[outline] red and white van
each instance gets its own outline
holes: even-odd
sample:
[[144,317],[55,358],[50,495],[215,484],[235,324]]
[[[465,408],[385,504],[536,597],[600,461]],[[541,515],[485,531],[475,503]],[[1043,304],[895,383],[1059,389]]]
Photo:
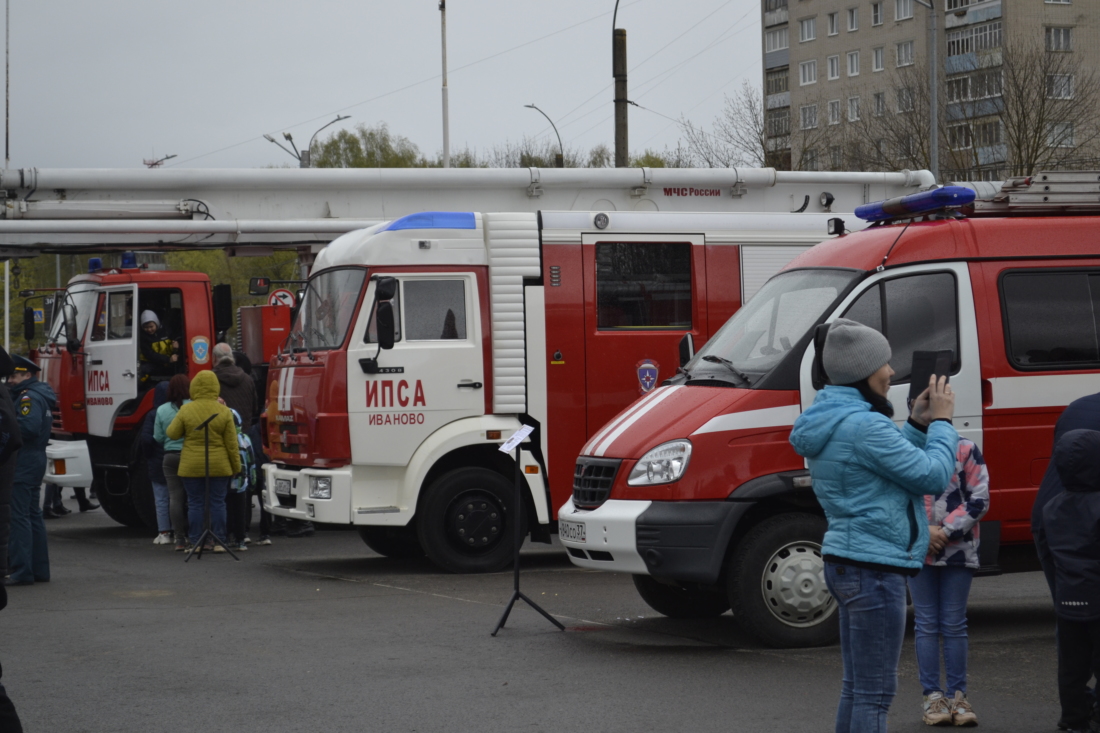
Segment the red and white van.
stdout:
[[559,511],[559,537],[577,566],[633,574],[639,593],[655,609],[669,616],[717,616],[732,606],[736,620],[771,646],[805,646],[831,642],[837,634],[835,605],[825,586],[819,547],[826,523],[803,461],[787,442],[792,424],[813,399],[814,326],[843,316],[880,329],[890,340],[896,377],[889,396],[900,419],[905,414],[913,350],[952,349],[957,356],[951,380],[957,395],[954,426],[983,449],[991,477],[991,508],[981,526],[983,565],[994,565],[1010,546],[1029,546],[1031,505],[1051,455],[1054,422],[1069,401],[1100,390],[1100,228],[1087,211],[1097,212],[1098,174],[1056,173],[1009,181],[993,201],[977,202],[965,214],[942,210],[907,216],[825,242],[802,254],[768,282],[686,363],[684,371],[620,413],[587,441],[577,462],[573,495]]

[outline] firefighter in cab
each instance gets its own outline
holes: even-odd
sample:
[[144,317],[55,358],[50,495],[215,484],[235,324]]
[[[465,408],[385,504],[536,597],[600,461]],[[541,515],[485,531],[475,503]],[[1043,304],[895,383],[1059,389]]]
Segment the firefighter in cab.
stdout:
[[9,578],[5,581],[6,585],[29,585],[50,580],[50,574],[46,531],[40,508],[40,489],[46,469],[46,450],[52,427],[52,410],[55,404],[55,394],[48,384],[37,380],[38,366],[24,356],[13,356],[14,373],[7,379],[23,443],[17,455],[11,503],[11,527],[9,545]]
[[139,370],[141,383],[148,383],[151,376],[170,376],[177,373],[178,352],[178,343],[165,334],[157,314],[151,310],[143,310],[140,316],[141,330],[139,337]]

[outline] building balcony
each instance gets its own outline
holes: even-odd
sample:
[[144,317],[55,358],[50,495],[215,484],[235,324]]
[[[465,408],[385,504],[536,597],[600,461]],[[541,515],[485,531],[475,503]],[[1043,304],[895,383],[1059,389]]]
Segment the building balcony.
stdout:
[[785,23],[787,23],[789,14],[788,9],[785,7],[773,11],[765,12],[764,17],[764,27],[766,28]]
[[776,109],[790,106],[790,91],[768,95],[766,98],[766,109]]
[[980,22],[994,20],[1002,17],[1002,0],[984,0],[959,9],[946,12],[945,26],[948,30]]

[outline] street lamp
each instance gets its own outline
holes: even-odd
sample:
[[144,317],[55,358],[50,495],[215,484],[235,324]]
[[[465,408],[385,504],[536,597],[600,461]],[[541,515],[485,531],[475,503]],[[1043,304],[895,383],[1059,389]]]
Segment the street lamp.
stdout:
[[546,118],[553,128],[558,140],[560,153],[558,154],[555,167],[560,168],[564,168],[564,150],[561,139],[555,124],[551,118],[542,110],[533,104],[528,104],[524,107],[533,109],[541,113]]
[[930,165],[934,177],[938,180],[940,176],[939,160],[938,113],[938,49],[936,9],[928,0],[917,0],[915,1],[929,10],[929,60],[930,124]]
[[310,153],[314,139],[320,131],[337,122],[351,118],[348,116],[344,116],[338,115],[335,119],[324,125],[312,134],[309,145],[306,149],[299,151],[294,143],[292,135],[288,132],[283,133],[284,139],[290,143],[292,149],[288,149],[269,134],[264,134],[263,137],[267,140],[277,145],[297,160],[301,168],[307,168],[311,167],[311,162]]

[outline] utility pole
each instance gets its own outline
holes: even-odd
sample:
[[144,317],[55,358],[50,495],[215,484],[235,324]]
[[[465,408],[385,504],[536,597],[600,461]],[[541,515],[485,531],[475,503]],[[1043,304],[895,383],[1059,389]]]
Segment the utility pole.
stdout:
[[628,128],[627,55],[627,41],[625,29],[614,29],[613,36],[613,62],[615,118],[615,167],[629,167]]
[[446,0],[439,0],[439,8],[441,15],[442,53],[442,104],[443,126],[443,168],[450,168],[449,123],[449,109],[447,73],[446,28]]
[[10,134],[9,130],[10,126],[10,0],[5,0],[5,30],[6,34],[5,49],[5,165],[5,169],[10,169],[10,155],[9,140]]
[[928,9],[929,55],[929,90],[930,98],[929,103],[930,125],[930,163],[931,171],[938,182],[941,174],[939,160],[938,85],[938,49],[937,26],[937,12],[934,5],[926,0],[915,0],[921,5]]

